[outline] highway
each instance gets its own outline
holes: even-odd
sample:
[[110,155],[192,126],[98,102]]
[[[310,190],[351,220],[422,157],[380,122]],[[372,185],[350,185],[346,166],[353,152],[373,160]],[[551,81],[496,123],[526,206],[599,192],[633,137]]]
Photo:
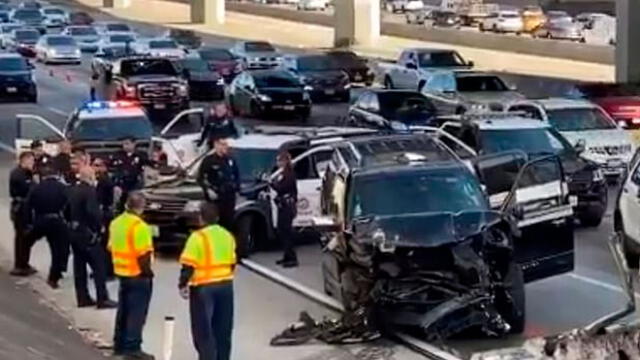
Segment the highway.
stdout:
[[[602,224],[597,229],[578,229],[576,236],[576,270],[572,273],[527,285],[527,312],[528,322],[525,335],[501,340],[489,340],[485,339],[459,340],[445,344],[464,355],[473,351],[520,343],[524,337],[547,335],[585,325],[599,317],[617,309],[623,304],[624,298],[618,283],[616,269],[607,247],[606,242],[612,230],[611,208]],[[236,281],[236,324],[234,336],[234,359],[344,360],[362,359],[365,354],[378,353],[373,359],[417,359],[422,358],[403,346],[387,340],[366,344],[338,348],[317,343],[293,348],[274,348],[269,346],[269,339],[297,318],[299,312],[305,309],[317,317],[336,314],[310,301],[245,269],[240,269]],[[89,60],[88,55],[81,66],[45,66],[37,63],[36,75],[40,94],[38,104],[0,104],[0,147],[9,151],[16,135],[15,114],[30,113],[43,116],[57,126],[63,125],[70,111],[88,98]],[[155,265],[156,273],[153,298],[149,320],[145,333],[146,348],[160,357],[163,341],[163,320],[165,315],[175,315],[177,320],[173,359],[189,359],[195,357],[190,340],[187,303],[179,299],[177,291],[178,266],[173,255],[160,257]],[[98,342],[109,342],[114,313],[110,311],[97,311],[89,309],[75,309],[73,288],[70,273],[63,282],[60,290],[52,291],[46,288],[41,277],[48,265],[48,249],[43,241],[36,246],[33,262],[41,274],[30,282],[81,328],[95,329],[103,335],[96,338]],[[276,252],[256,254],[251,260],[265,266],[306,287],[322,292],[322,286],[319,262],[322,256],[320,246],[308,243],[299,249],[301,265],[298,269],[282,270],[275,267],[275,260],[280,254]],[[528,96],[539,96],[563,92],[571,82],[516,75],[502,74]],[[310,125],[329,125],[337,123],[346,114],[347,104],[314,104]],[[12,253],[11,234],[8,216],[4,216],[0,221],[4,233],[0,244],[5,258]],[[0,157],[0,165],[5,176],[0,179],[1,187],[6,189],[9,169],[13,166],[13,156],[6,150]],[[163,30],[158,26],[135,23],[136,29],[147,36]],[[209,45],[230,46],[231,39],[208,36],[203,39]],[[8,195],[4,191],[0,195],[0,207],[8,214]],[[610,200],[615,199],[616,188],[610,189]],[[115,283],[110,283],[110,289],[115,296]],[[244,123],[256,120],[240,119]],[[295,124],[283,119],[282,123]]]

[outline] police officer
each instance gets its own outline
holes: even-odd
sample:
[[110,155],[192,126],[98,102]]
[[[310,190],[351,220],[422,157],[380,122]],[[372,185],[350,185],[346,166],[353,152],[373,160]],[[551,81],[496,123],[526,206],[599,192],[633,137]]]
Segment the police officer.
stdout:
[[[76,297],[79,308],[97,305],[98,309],[115,308],[116,304],[110,300],[106,285],[106,255],[102,246],[100,237],[102,224],[102,217],[99,207],[97,194],[94,187],[96,182],[94,170],[90,167],[82,167],[78,174],[78,183],[69,189],[69,202],[68,211],[71,245],[73,252],[73,262]],[[90,296],[87,286],[87,265],[91,266],[96,289],[97,303]]]
[[10,273],[12,276],[28,276],[33,274],[37,271],[29,265],[30,255],[30,247],[26,246],[25,239],[25,234],[27,229],[26,216],[24,204],[27,197],[34,183],[33,175],[34,161],[34,156],[32,152],[24,152],[19,155],[18,166],[11,171],[9,182],[9,189],[11,200],[11,218],[14,228],[14,267]]
[[298,266],[297,255],[294,248],[294,243],[292,227],[293,220],[296,216],[297,194],[297,181],[295,173],[293,169],[291,155],[286,151],[281,151],[277,157],[277,164],[280,172],[271,184],[276,193],[275,201],[277,208],[277,233],[283,248],[283,258],[275,263],[286,268]]
[[72,170],[71,165],[72,150],[71,143],[67,140],[62,140],[58,145],[58,154],[52,159],[52,163],[56,171],[60,174],[67,184],[72,184],[75,180],[75,175]]
[[148,162],[145,152],[136,151],[136,145],[133,138],[125,138],[122,144],[122,150],[113,155],[110,162],[110,166],[114,172],[113,176],[114,184],[120,189],[121,193],[120,201],[117,209],[119,212],[123,210],[126,199],[129,192],[140,189],[143,182],[143,168]]
[[34,172],[37,177],[38,182],[42,177],[40,173],[42,168],[46,166],[50,166],[52,161],[51,156],[45,153],[44,146],[42,142],[38,140],[34,140],[31,144],[30,147],[34,155],[35,159]]
[[200,209],[200,220],[203,227],[190,235],[180,258],[182,266],[179,282],[180,293],[183,298],[190,300],[190,310],[192,337],[197,351],[199,360],[230,360],[234,307],[233,284],[234,271],[236,263],[235,242],[233,235],[217,224],[218,212],[215,204],[203,202]]
[[233,227],[235,211],[236,197],[239,190],[239,171],[235,161],[230,155],[230,147],[227,138],[214,138],[214,150],[212,154],[208,155],[203,159],[198,172],[198,183],[203,188],[205,199],[213,202],[217,205],[219,212],[219,224],[226,229],[233,232]]
[[133,191],[129,193],[126,202],[126,210],[111,222],[109,232],[109,246],[112,256],[115,274],[120,279],[119,291],[118,308],[115,321],[114,340],[114,355],[121,355],[125,359],[154,359],[154,357],[141,350],[142,334],[152,293],[152,279],[154,275],[152,270],[153,252],[152,233],[148,224],[140,217],[145,207],[145,199],[140,192]]
[[206,122],[203,127],[201,137],[197,145],[200,146],[206,142],[210,143],[210,141],[216,138],[225,138],[236,137],[239,135],[233,119],[230,115],[225,103],[217,103],[211,110]]
[[50,247],[52,260],[47,281],[48,285],[55,289],[58,288],[58,282],[66,268],[69,255],[68,229],[64,217],[64,212],[68,202],[66,186],[58,178],[56,172],[50,164],[41,167],[40,172],[42,179],[40,183],[34,186],[27,197],[25,204],[28,219],[32,225],[32,229],[27,233],[25,246],[29,249],[38,240],[45,237]]
[[[105,250],[108,242],[108,231],[109,225],[114,216],[115,195],[114,184],[108,172],[107,166],[104,160],[100,158],[95,158],[92,165],[96,175],[96,190],[98,203],[102,217],[103,232],[101,235],[101,243]],[[113,266],[110,253],[107,251],[106,258],[106,273],[107,279],[111,279],[114,277]]]

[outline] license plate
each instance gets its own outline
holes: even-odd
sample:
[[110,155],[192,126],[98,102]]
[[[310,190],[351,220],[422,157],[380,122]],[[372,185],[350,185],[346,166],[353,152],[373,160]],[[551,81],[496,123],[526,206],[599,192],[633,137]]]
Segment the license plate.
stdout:
[[331,89],[328,89],[324,91],[325,95],[333,95],[335,94],[335,90]]
[[569,196],[569,200],[570,204],[572,207],[576,207],[578,204],[578,200],[577,196]]
[[623,165],[622,161],[618,159],[612,159],[607,161],[607,167],[613,168],[622,167]]
[[157,226],[152,226],[154,225],[150,226],[153,238],[154,237],[159,237],[160,233],[159,227]]
[[6,90],[8,93],[15,93],[17,92],[17,88],[15,87],[7,87]]
[[284,110],[291,111],[295,109],[295,106],[291,105],[286,105],[282,107]]
[[165,104],[159,103],[161,104],[154,104],[154,108],[157,109],[164,109],[166,108],[166,104]]

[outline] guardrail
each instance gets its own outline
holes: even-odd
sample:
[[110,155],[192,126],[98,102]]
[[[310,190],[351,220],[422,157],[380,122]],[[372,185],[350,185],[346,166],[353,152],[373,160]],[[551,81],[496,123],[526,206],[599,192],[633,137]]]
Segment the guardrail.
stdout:
[[[381,34],[386,35],[424,41],[494,50],[565,59],[605,64],[614,64],[614,48],[610,46],[593,45],[554,40],[530,38],[487,33],[478,33],[453,29],[428,28],[404,24],[383,21],[381,25]],[[332,15],[319,12],[311,12],[253,3],[228,1],[226,5],[227,10],[237,12],[298,22],[333,27],[334,19]],[[170,0],[176,2],[187,3],[191,0]]]

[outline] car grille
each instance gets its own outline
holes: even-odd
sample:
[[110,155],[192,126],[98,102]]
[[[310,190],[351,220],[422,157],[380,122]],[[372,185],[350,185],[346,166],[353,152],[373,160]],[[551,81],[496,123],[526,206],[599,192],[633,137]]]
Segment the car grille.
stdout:
[[140,92],[140,97],[143,99],[160,99],[171,98],[175,96],[175,91],[172,85],[150,84],[145,84],[139,86]]
[[625,154],[631,151],[631,145],[620,145],[604,146],[590,147],[590,151],[597,154],[606,155],[610,155],[612,156]]
[[592,184],[593,174],[591,171],[580,171],[573,174],[568,175],[567,178],[569,189],[571,193],[576,193],[586,191],[590,188]]

